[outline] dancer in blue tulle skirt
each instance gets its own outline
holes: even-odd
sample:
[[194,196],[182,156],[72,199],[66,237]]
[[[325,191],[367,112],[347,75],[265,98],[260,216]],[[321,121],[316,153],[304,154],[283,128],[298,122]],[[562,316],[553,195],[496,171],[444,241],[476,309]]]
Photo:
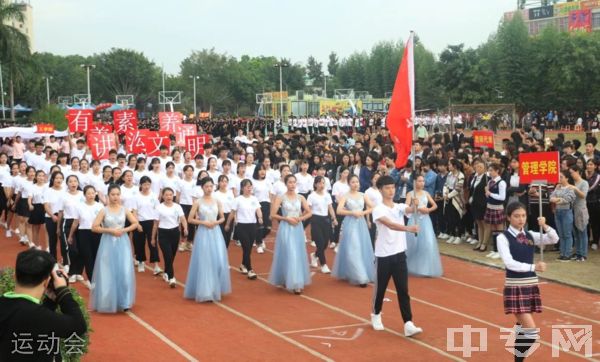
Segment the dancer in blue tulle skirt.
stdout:
[[198,225],[194,240],[194,245],[190,261],[184,295],[188,299],[193,299],[198,302],[213,301],[220,301],[222,295],[231,293],[231,285],[227,250],[219,225],[225,221],[221,205],[217,199],[212,196],[214,185],[212,177],[205,177],[200,182],[204,195],[193,204],[188,221],[192,225]]
[[[128,233],[138,228],[138,223],[134,216],[119,203],[121,195],[119,185],[110,185],[107,192],[109,201],[108,206],[99,212],[92,227],[93,232],[102,234],[95,262],[90,301],[90,309],[104,313],[114,313],[128,310],[133,306],[135,299],[135,284],[134,267],[131,246]],[[126,218],[131,225],[125,228]]]
[[423,174],[416,177],[416,190],[407,195],[406,203],[410,206],[415,196],[415,191],[419,202],[418,214],[413,213],[409,221],[408,225],[414,225],[416,219],[419,227],[419,231],[417,235],[410,233],[406,233],[407,247],[407,265],[409,274],[417,276],[428,277],[440,277],[443,273],[442,265],[437,243],[437,239],[433,227],[429,214],[438,208],[434,200],[424,188],[425,181]]
[[[305,242],[305,236],[302,222],[312,215],[304,197],[296,193],[296,176],[288,175],[283,179],[287,189],[286,193],[276,198],[271,207],[271,217],[279,221],[274,253],[269,279],[270,283],[277,286],[281,285],[299,295],[306,285],[310,284],[311,280]],[[281,206],[281,216],[277,212]]]
[[339,200],[336,214],[344,216],[341,229],[340,243],[337,250],[337,254],[333,268],[332,275],[338,279],[347,280],[352,284],[356,284],[366,288],[367,283],[375,281],[374,254],[370,236],[365,216],[371,213],[373,208],[371,201],[362,193],[358,191],[360,186],[358,176],[352,175],[347,179],[351,190]]

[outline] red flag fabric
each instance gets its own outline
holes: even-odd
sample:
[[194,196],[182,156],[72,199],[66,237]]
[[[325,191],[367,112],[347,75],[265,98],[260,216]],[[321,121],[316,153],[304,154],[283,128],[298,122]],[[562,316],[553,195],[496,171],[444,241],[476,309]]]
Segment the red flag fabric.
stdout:
[[411,151],[413,139],[414,95],[414,72],[413,49],[413,35],[411,34],[404,50],[403,56],[394,86],[389,109],[386,119],[386,125],[390,133],[390,137],[393,142],[397,156],[395,164],[396,168],[401,168],[405,166],[408,160]]

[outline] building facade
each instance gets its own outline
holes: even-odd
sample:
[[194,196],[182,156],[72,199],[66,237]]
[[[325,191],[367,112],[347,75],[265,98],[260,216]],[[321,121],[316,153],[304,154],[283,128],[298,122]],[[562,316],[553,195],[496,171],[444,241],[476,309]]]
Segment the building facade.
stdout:
[[21,0],[13,0],[13,3],[17,4],[22,9],[23,17],[24,17],[22,22],[12,19],[8,21],[5,21],[5,24],[13,27],[22,32],[28,38],[31,52],[33,53],[35,48],[34,45],[33,20],[33,9],[29,1]]

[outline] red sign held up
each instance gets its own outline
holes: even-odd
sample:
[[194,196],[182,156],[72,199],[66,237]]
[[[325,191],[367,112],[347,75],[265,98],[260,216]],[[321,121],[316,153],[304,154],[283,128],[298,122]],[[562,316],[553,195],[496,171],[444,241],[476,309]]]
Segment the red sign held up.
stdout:
[[176,134],[175,132],[176,140],[176,145],[180,147],[184,147],[186,144],[185,140],[187,136],[192,136],[197,135],[197,126],[194,124],[178,124],[176,127]]
[[108,159],[110,149],[116,149],[116,145],[115,136],[110,133],[97,133],[91,132],[86,135],[88,146],[91,150],[93,159],[97,160],[101,160]]
[[114,127],[117,134],[125,134],[129,131],[133,131],[138,129],[137,110],[123,110],[119,111],[114,111],[113,113]]
[[92,128],[93,118],[93,110],[81,110],[69,109],[66,115],[69,125],[69,132],[81,132],[85,133]]
[[204,154],[204,145],[211,142],[211,136],[206,134],[201,134],[203,135],[199,135],[187,136],[185,138],[185,146],[186,150],[192,154],[192,157],[194,157],[198,154]]
[[519,153],[519,175],[521,184],[529,184],[538,181],[545,181],[548,183],[556,184],[559,180],[560,168],[560,157],[559,152],[533,152],[529,153]]
[[473,131],[473,135],[472,133],[474,143],[474,147],[478,148],[485,147],[493,150],[494,148],[494,132],[492,131]]
[[177,130],[177,125],[182,123],[183,115],[179,112],[159,112],[159,120],[160,130],[168,132],[174,134]]
[[36,133],[49,134],[54,134],[55,130],[55,125],[53,124],[37,124],[36,127]]
[[92,123],[92,125],[90,129],[88,129],[88,134],[89,132],[94,133],[112,133],[113,129],[112,125],[103,123],[95,122],[97,123]]

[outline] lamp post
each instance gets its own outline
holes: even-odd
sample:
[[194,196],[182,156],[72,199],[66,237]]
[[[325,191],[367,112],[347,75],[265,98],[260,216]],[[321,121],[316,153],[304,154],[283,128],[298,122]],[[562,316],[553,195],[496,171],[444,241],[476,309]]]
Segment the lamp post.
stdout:
[[195,75],[190,75],[189,78],[193,79],[193,103],[194,113],[194,117],[198,117],[197,114],[197,110],[196,91],[196,80],[200,78],[199,76]]
[[86,69],[87,75],[87,87],[88,101],[90,104],[91,105],[92,104],[91,99],[90,80],[90,70],[95,68],[96,66],[93,64],[81,64],[80,67]]
[[289,64],[283,61],[281,61],[277,63],[273,66],[279,68],[280,91],[279,97],[280,107],[280,116],[282,124],[283,124],[283,99],[282,94],[283,90],[282,83],[282,68],[287,67],[289,67]]
[[0,94],[1,100],[2,114],[2,118],[5,119],[5,108],[4,97],[3,80],[1,62],[0,64]]
[[49,81],[54,78],[51,76],[47,76],[45,77],[44,77],[46,81],[47,100],[47,102],[48,106],[50,103],[50,86]]

